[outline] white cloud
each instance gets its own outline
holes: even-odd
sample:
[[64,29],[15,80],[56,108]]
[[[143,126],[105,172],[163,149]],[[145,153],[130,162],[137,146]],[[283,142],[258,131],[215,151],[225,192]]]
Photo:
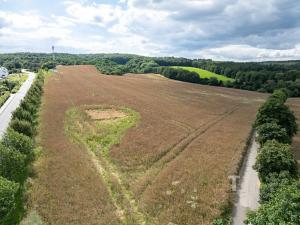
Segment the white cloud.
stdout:
[[212,48],[199,51],[198,54],[203,56],[207,58],[213,58],[219,60],[229,60],[248,61],[254,61],[275,60],[300,59],[300,43],[293,48],[291,49],[282,50],[270,49],[258,48],[252,47],[248,45],[228,45],[218,48]]
[[73,20],[79,23],[93,24],[94,25],[105,26],[109,23],[112,22],[117,19],[121,13],[121,8],[117,6],[113,6],[108,4],[98,4],[94,3],[89,5],[88,4],[84,4],[74,1],[65,1],[64,3],[66,7],[66,11],[69,17],[75,19]]
[[122,0],[97,4],[90,0],[84,0],[78,1],[70,0],[60,2],[66,12],[45,17],[42,11],[30,11],[10,12],[0,8],[0,43],[11,49],[15,46],[38,50],[43,45],[56,45],[64,49],[78,50],[78,52],[126,52],[147,55],[170,55],[190,57],[204,57],[216,59],[245,60],[280,59],[299,58],[300,32],[300,2],[296,0],[174,0]]

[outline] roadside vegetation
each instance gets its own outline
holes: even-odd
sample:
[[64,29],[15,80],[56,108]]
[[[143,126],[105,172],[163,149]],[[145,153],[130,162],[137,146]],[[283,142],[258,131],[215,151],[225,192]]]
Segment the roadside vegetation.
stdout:
[[300,185],[297,162],[294,158],[290,144],[293,137],[298,130],[294,114],[285,103],[288,97],[287,90],[276,90],[267,100],[261,108],[260,108],[254,125],[258,132],[258,140],[261,145],[254,168],[258,172],[261,183],[260,194],[260,201],[261,205],[257,211],[253,211],[249,213],[245,223],[255,225],[284,224],[295,225],[300,224]]
[[12,94],[16,93],[20,88],[22,84],[26,81],[28,76],[25,74],[12,74],[14,75],[10,75],[8,78],[4,79],[0,79],[0,107],[3,105],[10,96]]
[[0,224],[6,225],[17,224],[19,223],[24,213],[24,206],[26,187],[26,182],[27,178],[30,174],[30,166],[35,157],[35,136],[37,132],[38,118],[39,109],[41,102],[41,96],[43,92],[44,72],[40,71],[30,89],[17,110],[14,113],[10,125],[0,143],[0,206],[1,204],[0,213]]

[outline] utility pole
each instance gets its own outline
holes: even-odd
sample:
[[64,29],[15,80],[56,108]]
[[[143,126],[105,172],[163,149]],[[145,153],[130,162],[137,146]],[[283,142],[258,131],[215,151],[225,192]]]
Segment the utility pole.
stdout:
[[53,44],[52,49],[52,53],[53,61],[55,61],[55,46]]

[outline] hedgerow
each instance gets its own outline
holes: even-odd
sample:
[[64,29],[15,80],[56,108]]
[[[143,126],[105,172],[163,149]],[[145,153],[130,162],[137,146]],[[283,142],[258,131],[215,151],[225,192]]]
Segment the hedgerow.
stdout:
[[7,216],[6,215],[10,214],[13,209],[14,209],[15,205],[16,196],[20,185],[12,181],[10,181],[0,176],[0,218],[4,218]]
[[279,224],[300,225],[300,185],[297,164],[290,145],[293,137],[297,132],[298,128],[296,123],[296,119],[293,112],[285,105],[288,95],[286,90],[277,90],[269,97],[264,105],[259,110],[254,126],[257,129],[259,137],[257,139],[261,145],[254,168],[258,172],[261,183],[260,194],[260,201],[261,205],[258,210],[250,212],[247,217],[246,224],[258,225]]
[[[24,191],[24,184],[28,175],[28,170],[30,163],[34,158],[35,138],[38,122],[38,114],[41,102],[41,96],[43,92],[44,72],[40,71],[19,107],[14,113],[8,129],[7,130],[0,144],[0,224],[8,225],[13,223],[18,224],[23,212],[22,200],[23,200],[22,196]],[[6,196],[7,194],[7,199],[3,198]]]
[[263,145],[260,149],[254,167],[254,169],[258,172],[260,180],[263,182],[265,182],[268,176],[273,173],[279,173],[282,171],[287,171],[293,176],[297,176],[297,163],[292,153],[291,146],[287,144],[283,144],[273,140],[270,140]]

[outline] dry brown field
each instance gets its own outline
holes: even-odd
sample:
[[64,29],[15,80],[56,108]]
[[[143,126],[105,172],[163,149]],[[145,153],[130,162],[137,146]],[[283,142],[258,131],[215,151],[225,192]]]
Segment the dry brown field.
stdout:
[[[129,129],[119,144],[113,146],[109,152],[111,167],[117,188],[126,198],[129,203],[126,206],[135,218],[127,224],[134,225],[146,224],[157,225],[201,225],[212,224],[213,219],[220,216],[230,197],[230,185],[227,177],[236,172],[258,108],[264,102],[265,96],[259,93],[191,84],[167,79],[158,76],[128,75],[122,77],[101,75],[93,66],[72,66],[68,67],[59,67],[57,72],[46,81],[41,114],[40,142],[42,154],[35,167],[36,173],[30,197],[30,206],[38,212],[46,224],[57,225],[73,224],[92,225],[126,224],[116,205],[124,203],[112,201],[107,183],[99,171],[92,156],[86,148],[71,141],[64,129],[66,111],[74,106],[93,105],[110,105],[130,108],[139,113],[140,119],[136,126]],[[104,159],[99,159],[99,165]]]

